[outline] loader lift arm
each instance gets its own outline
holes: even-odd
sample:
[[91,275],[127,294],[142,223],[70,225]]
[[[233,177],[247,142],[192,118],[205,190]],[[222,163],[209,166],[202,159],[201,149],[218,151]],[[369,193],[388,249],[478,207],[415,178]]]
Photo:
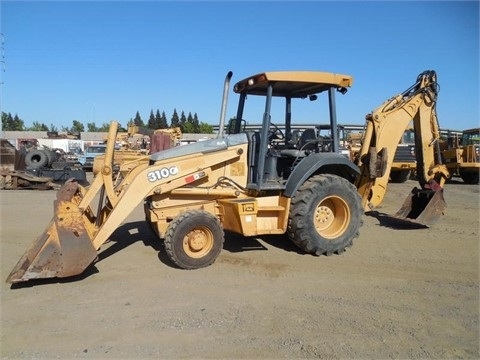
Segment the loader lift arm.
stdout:
[[[188,152],[183,154],[177,150],[173,154],[177,154],[175,164],[172,165],[168,150],[163,151],[168,154],[158,158],[151,164],[141,163],[131,169],[119,183],[113,183],[113,160],[115,140],[118,123],[112,122],[110,128],[105,159],[102,169],[88,189],[84,188],[75,182],[67,183],[57,194],[57,199],[54,203],[54,216],[42,235],[35,240],[8,276],[7,282],[14,283],[36,278],[65,277],[79,274],[91,264],[97,256],[97,250],[106,242],[113,232],[146,197],[171,192],[186,185],[192,177],[196,179],[208,178],[211,168],[239,157],[242,152],[238,150],[238,146],[243,146],[247,139],[243,133],[235,137],[233,146],[226,141],[218,141],[214,140],[198,143],[196,147],[190,146],[191,151],[199,154],[198,149],[206,148],[193,163]],[[96,214],[91,207],[98,200]],[[222,156],[218,156],[218,151],[222,151]],[[226,192],[226,196],[232,195]]]
[[441,162],[439,147],[440,131],[436,111],[436,105],[438,93],[438,86],[435,71],[428,70],[418,75],[416,82],[405,91],[387,100],[372,112],[366,116],[366,129],[360,153],[357,162],[361,170],[361,175],[357,180],[357,187],[362,199],[362,204],[365,210],[373,209],[382,202],[386,192],[390,172],[397,146],[406,128],[413,120],[415,139],[415,153],[417,160],[417,176],[422,190],[430,190],[434,191],[442,188],[448,176],[448,170]]

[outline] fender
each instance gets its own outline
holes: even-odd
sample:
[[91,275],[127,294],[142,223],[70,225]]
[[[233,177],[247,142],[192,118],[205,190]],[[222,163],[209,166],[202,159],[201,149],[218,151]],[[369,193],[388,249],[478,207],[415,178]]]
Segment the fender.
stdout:
[[[334,173],[348,179],[349,176],[354,177],[358,176],[360,173],[359,167],[342,155],[334,153],[314,153],[307,156],[296,166],[288,179],[284,193],[284,196],[289,197],[293,197],[300,186],[309,178],[314,174],[319,173]],[[334,166],[334,172],[331,168],[325,171],[318,170],[326,166]]]

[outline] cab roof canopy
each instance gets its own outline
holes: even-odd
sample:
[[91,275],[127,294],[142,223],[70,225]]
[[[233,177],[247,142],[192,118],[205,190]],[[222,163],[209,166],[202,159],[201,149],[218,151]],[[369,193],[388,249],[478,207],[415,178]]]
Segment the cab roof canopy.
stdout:
[[327,90],[333,87],[344,91],[353,84],[353,77],[349,75],[337,74],[325,72],[307,71],[282,71],[278,72],[267,72],[258,74],[247,78],[236,83],[233,90],[237,93],[244,92],[248,94],[266,96],[268,85],[273,83],[273,96],[289,97],[294,98],[304,98],[310,95],[319,93]]

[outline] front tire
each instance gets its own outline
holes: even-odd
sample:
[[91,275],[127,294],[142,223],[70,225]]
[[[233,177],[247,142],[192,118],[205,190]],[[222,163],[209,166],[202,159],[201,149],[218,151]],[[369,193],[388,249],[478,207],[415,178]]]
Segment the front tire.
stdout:
[[301,186],[292,200],[287,231],[290,239],[305,252],[317,255],[330,255],[334,253],[340,254],[348,247],[352,245],[353,239],[359,235],[359,229],[362,224],[363,211],[360,197],[354,185],[345,179],[334,175],[324,174],[312,177]]
[[171,261],[181,268],[186,269],[195,269],[205,267],[213,264],[221,251],[223,247],[224,239],[224,231],[218,219],[213,215],[203,210],[190,210],[179,215],[170,223],[167,229],[164,243],[167,254]]

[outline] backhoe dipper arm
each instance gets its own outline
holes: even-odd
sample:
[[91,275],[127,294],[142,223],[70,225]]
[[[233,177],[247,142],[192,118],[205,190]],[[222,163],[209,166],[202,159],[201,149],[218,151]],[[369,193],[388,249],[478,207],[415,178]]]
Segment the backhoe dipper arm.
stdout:
[[415,139],[415,154],[417,162],[417,176],[422,189],[443,185],[448,176],[447,168],[440,164],[440,159],[435,159],[435,150],[434,145],[438,147],[439,133],[439,127],[435,109],[438,92],[438,88],[435,71],[425,71],[418,76],[416,83],[402,93],[389,99],[371,113],[366,116],[366,130],[360,153],[357,162],[361,170],[361,174],[357,181],[357,188],[362,198],[362,205],[366,211],[377,206],[382,202],[385,195],[393,160],[397,146],[405,130],[413,119]]

